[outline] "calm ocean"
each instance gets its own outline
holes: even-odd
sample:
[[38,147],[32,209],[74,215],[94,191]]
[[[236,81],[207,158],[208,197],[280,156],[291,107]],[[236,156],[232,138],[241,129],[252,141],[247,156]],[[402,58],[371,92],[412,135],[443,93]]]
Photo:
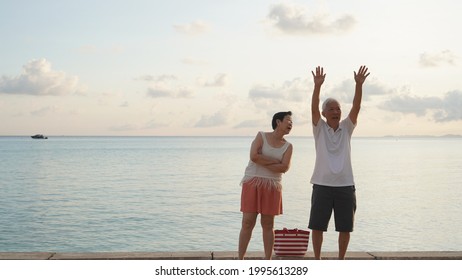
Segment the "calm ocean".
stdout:
[[[249,148],[253,137],[51,137],[46,140],[35,140],[28,137],[0,137],[0,251],[99,252],[134,251],[223,251],[236,250],[241,218],[239,210],[240,196],[240,181],[248,161]],[[462,250],[462,138],[353,138],[352,148],[358,203],[355,227],[349,247],[350,251]],[[284,214],[276,218],[276,228],[306,228],[309,214],[311,187],[309,183],[314,163],[314,142],[312,138],[287,137],[295,145],[291,169],[283,177],[283,192]],[[325,236],[324,251],[337,251],[337,237],[332,222]],[[248,249],[262,251],[261,230],[258,223]]]

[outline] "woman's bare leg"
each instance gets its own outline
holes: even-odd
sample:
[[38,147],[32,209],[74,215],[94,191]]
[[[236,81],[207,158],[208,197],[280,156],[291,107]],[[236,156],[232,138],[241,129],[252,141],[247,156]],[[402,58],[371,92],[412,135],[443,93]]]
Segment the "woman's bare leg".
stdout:
[[258,213],[243,213],[242,224],[242,225],[239,237],[239,241],[238,256],[240,260],[243,260],[249,243],[251,238],[253,229],[256,223],[256,220]]
[[265,259],[269,260],[272,258],[274,243],[274,215],[262,215],[261,218],[261,222],[263,237],[264,248],[265,254]]

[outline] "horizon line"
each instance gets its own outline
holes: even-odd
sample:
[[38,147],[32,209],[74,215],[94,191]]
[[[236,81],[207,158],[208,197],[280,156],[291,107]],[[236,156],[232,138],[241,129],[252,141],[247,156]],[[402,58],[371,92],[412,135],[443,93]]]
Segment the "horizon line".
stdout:
[[[254,137],[254,135],[55,135],[52,134],[48,135],[43,135],[49,137],[199,137],[237,137]],[[353,136],[353,138],[462,138],[462,134],[446,134],[444,135],[394,135],[372,136]],[[297,138],[312,138],[312,135],[304,136],[300,135],[289,135],[286,137]],[[0,137],[30,137],[33,135],[0,135]]]

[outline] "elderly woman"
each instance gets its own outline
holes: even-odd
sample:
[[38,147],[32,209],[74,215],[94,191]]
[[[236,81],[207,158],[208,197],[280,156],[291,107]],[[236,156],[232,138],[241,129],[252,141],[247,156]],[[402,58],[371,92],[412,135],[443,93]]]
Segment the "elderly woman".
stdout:
[[273,117],[272,122],[273,132],[259,132],[256,136],[252,143],[250,151],[250,160],[245,171],[245,175],[241,183],[242,187],[241,200],[241,212],[243,212],[242,225],[239,238],[239,259],[244,259],[247,249],[258,214],[261,214],[261,222],[265,255],[265,259],[271,259],[274,245],[274,216],[282,214],[282,186],[281,182],[282,176],[289,168],[293,149],[292,144],[285,140],[284,136],[290,133],[292,126],[292,113],[289,111],[276,113]]

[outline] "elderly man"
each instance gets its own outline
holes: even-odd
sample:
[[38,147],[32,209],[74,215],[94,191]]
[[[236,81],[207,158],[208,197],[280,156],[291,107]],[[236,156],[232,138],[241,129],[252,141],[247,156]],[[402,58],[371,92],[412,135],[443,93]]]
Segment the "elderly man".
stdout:
[[[354,72],[354,78],[356,83],[355,94],[351,110],[345,119],[341,120],[341,108],[339,102],[332,98],[327,98],[323,103],[321,113],[319,109],[320,99],[320,90],[326,75],[321,67],[316,67],[316,73],[312,72],[314,84],[311,107],[313,132],[316,150],[316,159],[314,171],[311,180],[313,185],[309,226],[312,231],[312,241],[315,259],[321,259],[321,249],[323,241],[323,232],[327,230],[332,211],[334,211],[335,227],[339,234],[338,244],[339,248],[338,258],[344,260],[350,238],[350,234],[353,230],[354,216],[356,209],[356,203],[355,186],[352,168],[350,140],[355,127],[360,109],[362,96],[362,85],[369,75],[367,67],[360,66],[358,73]],[[321,119],[321,114],[325,119]]]

